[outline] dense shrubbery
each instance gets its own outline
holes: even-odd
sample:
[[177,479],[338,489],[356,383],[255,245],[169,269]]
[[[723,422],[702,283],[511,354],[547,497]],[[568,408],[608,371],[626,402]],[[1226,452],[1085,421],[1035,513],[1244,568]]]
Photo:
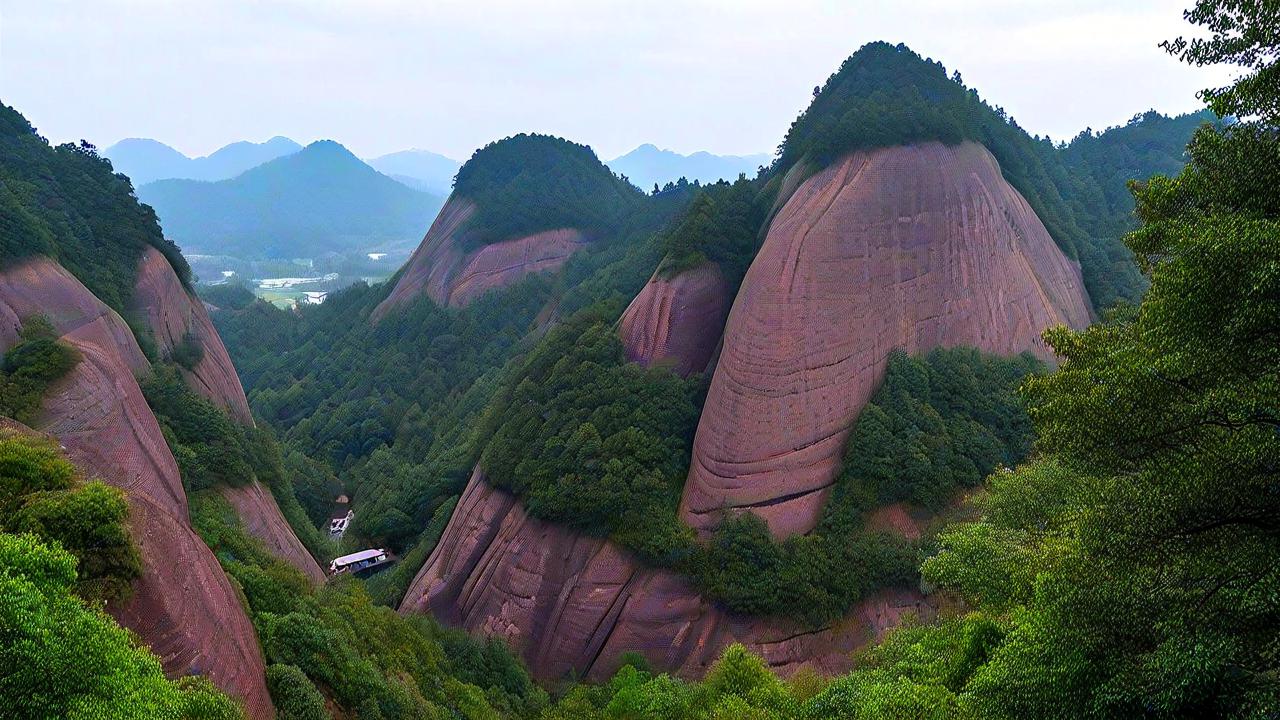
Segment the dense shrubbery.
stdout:
[[493,483],[521,495],[530,514],[600,535],[610,535],[648,559],[661,560],[689,545],[688,532],[673,521],[704,389],[700,380],[687,381],[663,370],[648,370],[625,361],[621,340],[603,315],[588,311],[557,327],[509,378],[489,409],[480,438],[488,437],[480,462]]
[[219,408],[190,389],[173,366],[156,365],[151,376],[141,383],[144,396],[160,424],[177,462],[187,491],[191,492],[221,484],[237,487],[250,483],[255,477],[250,462],[248,430],[236,424]]
[[189,388],[174,365],[155,364],[151,376],[141,382],[142,390],[177,462],[185,489],[190,493],[223,485],[237,488],[259,480],[272,492],[283,515],[299,539],[315,557],[322,559],[333,555],[332,543],[316,526],[326,523],[329,497],[325,502],[325,517],[314,521],[300,503],[294,484],[306,482],[311,489],[317,482],[322,489],[332,476],[312,463],[294,453],[286,459],[274,437],[265,429],[242,425],[231,420],[224,411]]
[[786,613],[817,622],[840,616],[851,605],[877,589],[914,583],[920,555],[915,543],[864,526],[866,513],[886,504],[904,501],[935,512],[962,488],[975,486],[996,466],[1020,462],[1029,450],[1031,431],[1025,411],[1013,393],[1024,378],[1041,365],[1029,356],[1011,359],[988,357],[969,349],[936,350],[921,359],[892,354],[882,386],[862,410],[847,441],[843,467],[817,528],[807,535],[774,543],[764,522],[747,513],[723,522],[693,566],[703,589],[737,611],[755,613]]
[[659,271],[670,276],[709,260],[717,263],[730,282],[730,287],[736,287],[752,261],[762,238],[761,229],[768,206],[762,197],[761,182],[741,178],[733,183],[721,182],[703,187],[695,197],[677,224],[666,233],[663,241],[666,254]]
[[464,246],[474,247],[550,229],[573,228],[598,235],[618,228],[628,212],[643,201],[642,193],[602,164],[589,147],[554,137],[535,134],[520,134],[491,143],[476,151],[458,172],[454,185],[455,195],[469,199],[477,205],[476,213],[468,220],[464,235]]
[[246,533],[231,506],[214,492],[204,491],[191,496],[192,524],[242,590],[268,662],[268,686],[282,716],[305,718],[315,711],[319,687],[341,710],[363,720],[452,716],[470,718],[523,718],[536,715],[546,703],[546,695],[531,682],[526,671],[502,644],[473,640],[461,631],[447,631],[426,616],[402,617],[390,609],[373,604],[359,579],[343,578],[314,591],[306,577],[270,554],[260,542]]
[[1004,360],[962,349],[936,351],[919,360],[898,353],[891,359],[884,384],[864,410],[850,437],[845,468],[816,531],[776,543],[762,521],[749,513],[726,519],[706,546],[693,543],[691,531],[675,519],[704,385],[626,362],[608,311],[587,311],[556,328],[505,380],[475,437],[484,443],[480,463],[492,483],[520,495],[529,514],[612,539],[648,561],[691,574],[705,592],[738,612],[760,614],[784,613],[817,622],[838,616],[859,599],[880,588],[913,582],[920,555],[912,542],[863,528],[865,514],[881,505],[906,500],[936,511],[960,488],[974,486],[997,465],[1019,462],[1029,450],[1030,423],[1013,393],[1026,374],[1041,366],[1030,356]]
[[[0,532],[0,669],[0,696],[6,704],[0,714],[15,718],[113,718],[193,720],[234,720],[243,716],[236,704],[203,679],[185,678],[175,682],[165,679],[159,659],[137,644],[132,634],[117,625],[107,614],[78,597],[87,578],[77,574],[77,558],[55,542],[29,534],[16,535]],[[2,441],[6,469],[12,469],[14,440]],[[62,478],[68,473],[66,468],[46,459],[52,478]],[[84,522],[96,522],[102,519],[90,516]]]
[[20,331],[19,341],[5,353],[0,371],[0,414],[30,424],[39,412],[47,388],[72,370],[80,358],[75,349],[58,341],[55,332],[46,320],[38,318],[27,318]]
[[148,246],[162,251],[183,283],[190,282],[190,269],[175,245],[164,238],[151,208],[136,201],[128,178],[113,173],[110,163],[98,157],[91,144],[66,144],[52,148],[17,111],[0,103],[0,266],[34,255],[45,255],[55,259],[106,304],[122,312],[135,283],[139,259]]
[[845,450],[841,473],[837,480],[837,502],[846,494],[860,494],[860,504],[872,506],[904,501],[935,510],[947,502],[957,488],[975,487],[991,472],[1001,466],[1012,467],[1028,455],[1032,438],[1031,423],[1014,391],[1026,376],[1044,368],[1030,353],[1009,360],[986,356],[973,349],[934,350],[922,358],[910,358],[899,350],[890,355],[884,383],[858,417]]
[[39,438],[0,433],[0,530],[11,533],[26,533],[56,544],[76,558],[75,593],[88,600],[124,600],[131,594],[131,584],[141,573],[141,560],[129,533],[127,505],[122,492],[99,481],[81,482],[73,465],[63,458],[54,443]]

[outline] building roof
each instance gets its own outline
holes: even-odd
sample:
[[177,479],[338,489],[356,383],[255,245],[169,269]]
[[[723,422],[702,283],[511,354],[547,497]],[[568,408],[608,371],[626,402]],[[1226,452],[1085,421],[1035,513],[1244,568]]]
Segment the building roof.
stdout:
[[333,563],[338,564],[348,564],[377,557],[386,553],[385,549],[367,549],[333,559]]

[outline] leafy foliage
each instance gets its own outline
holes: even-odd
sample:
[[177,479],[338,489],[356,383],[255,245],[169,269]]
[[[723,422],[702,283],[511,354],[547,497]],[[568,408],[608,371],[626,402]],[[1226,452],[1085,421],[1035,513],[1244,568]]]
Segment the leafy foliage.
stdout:
[[716,263],[729,279],[731,286],[737,286],[754,257],[759,245],[761,228],[767,208],[761,182],[741,178],[733,183],[721,182],[705,186],[698,192],[677,224],[666,233],[663,242],[666,253],[658,272],[671,276],[709,260]]
[[1203,91],[1199,94],[1217,115],[1255,118],[1263,124],[1274,127],[1280,124],[1280,100],[1275,88],[1280,87],[1280,29],[1276,22],[1277,9],[1271,0],[1197,0],[1195,7],[1183,13],[1186,20],[1209,31],[1208,37],[1186,39],[1182,37],[1162,43],[1166,51],[1192,65],[1201,66],[1227,63],[1244,68],[1246,73],[1227,86]]
[[75,557],[55,544],[46,544],[34,536],[0,533],[0,669],[0,696],[6,700],[2,715],[17,718],[61,718],[78,719],[107,718],[226,720],[243,717],[240,707],[205,681],[190,678],[172,682],[165,678],[158,658],[137,645],[132,635],[99,609],[91,607],[71,592],[77,581]]
[[0,414],[28,424],[33,423],[41,407],[41,403],[49,386],[69,373],[81,359],[75,349],[59,341],[52,327],[43,317],[27,318],[19,332],[19,341],[4,354],[3,363],[0,367]]
[[76,561],[75,593],[88,600],[125,600],[131,595],[131,584],[141,573],[141,559],[129,533],[127,506],[122,492],[99,481],[81,482],[75,469],[50,441],[8,433],[0,436],[0,530],[11,533],[25,533],[57,545],[73,555]]
[[54,258],[106,304],[123,313],[136,278],[139,259],[148,246],[162,251],[183,283],[190,283],[190,269],[175,245],[164,238],[151,208],[137,202],[128,178],[114,174],[110,163],[99,157],[91,144],[50,146],[16,110],[0,103],[0,264],[7,266],[37,254]]
[[589,147],[551,136],[535,134],[520,134],[491,143],[476,151],[457,173],[454,185],[455,195],[471,200],[477,206],[464,231],[464,246],[471,248],[541,231],[562,228],[576,228],[590,234],[601,234],[617,229],[627,212],[641,203],[643,197],[638,189],[617,176],[601,163]]
[[529,514],[614,538],[647,558],[663,558],[689,541],[673,519],[700,405],[701,382],[683,380],[663,370],[647,370],[625,361],[622,345],[613,327],[590,310],[559,326],[526,359],[488,410],[481,437],[490,436],[480,461],[493,483],[522,495]]
[[465,633],[445,630],[428,617],[405,617],[372,603],[360,579],[343,578],[315,591],[301,573],[276,558],[245,531],[231,506],[215,492],[201,491],[191,497],[192,524],[242,589],[269,664],[268,685],[279,712],[307,718],[317,710],[317,691],[333,699],[341,711],[360,718],[379,717],[384,719],[453,716],[468,718],[521,718],[535,715],[546,702],[546,695],[532,684],[525,670],[503,645],[473,640]]

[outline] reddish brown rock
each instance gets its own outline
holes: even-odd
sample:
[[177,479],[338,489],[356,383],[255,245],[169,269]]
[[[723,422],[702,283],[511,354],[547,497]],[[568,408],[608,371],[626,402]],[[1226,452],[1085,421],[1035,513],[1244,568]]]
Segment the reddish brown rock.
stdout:
[[302,572],[317,585],[325,582],[325,574],[310,553],[301,542],[283,516],[271,491],[259,482],[255,481],[242,487],[221,487],[220,492],[233,506],[249,534],[261,540],[267,549]]
[[556,229],[490,244],[466,253],[459,245],[459,234],[475,211],[474,203],[452,196],[445,205],[411,258],[389,296],[375,308],[371,318],[376,322],[392,309],[405,305],[425,293],[442,306],[463,307],[487,291],[509,285],[528,274],[556,270],[587,241],[579,231],[569,228]]
[[107,609],[158,655],[170,676],[201,672],[225,691],[242,699],[251,718],[271,718],[274,714],[264,683],[264,664],[254,630],[235,591],[215,558],[188,525],[186,499],[174,459],[134,377],[149,366],[124,321],[60,266],[48,259],[37,258],[0,272],[0,352],[15,342],[19,321],[36,314],[48,317],[63,340],[75,347],[83,359],[67,377],[56,383],[46,398],[35,429],[52,435],[65,447],[69,458],[84,472],[125,490],[129,501],[131,530],[143,558],[143,574],[129,603]]
[[[206,306],[185,289],[165,257],[157,250],[150,248],[143,255],[129,309],[151,332],[160,353],[165,356],[189,336],[202,348],[202,357],[193,370],[180,369],[185,380],[191,388],[223,408],[235,419],[247,425],[253,425],[251,413],[240,381],[228,354],[208,315]],[[270,492],[256,483],[243,488],[227,489],[224,493],[235,507],[249,533],[263,541],[267,548],[317,582],[323,582],[324,575],[315,560],[300,542],[283,516]]]
[[729,306],[729,287],[715,263],[704,263],[668,278],[656,272],[627,308],[620,321],[619,328],[628,360],[648,366],[668,365],[677,373],[686,376],[706,369],[719,341]]
[[889,353],[897,347],[913,354],[944,346],[972,346],[1006,356],[1027,350],[1049,357],[1039,333],[1059,323],[1080,329],[1090,321],[1090,309],[1078,267],[1066,259],[1023,198],[1003,178],[994,157],[979,144],[927,144],[856,153],[802,182],[776,215],[728,316],[724,340],[696,435],[690,472],[681,504],[681,518],[705,536],[727,509],[748,509],[764,518],[778,538],[809,531],[816,523],[837,471],[848,428],[881,380]]
[[227,352],[210,319],[203,303],[186,290],[164,256],[155,248],[148,248],[141,259],[133,295],[128,306],[128,312],[138,317],[151,332],[161,354],[166,356],[189,335],[202,349],[203,357],[193,370],[182,369],[183,376],[194,390],[225,409],[240,422],[253,425],[252,418],[241,383]]
[[605,539],[582,536],[564,527],[530,518],[512,495],[489,486],[477,469],[436,548],[412,584],[401,607],[401,612],[430,612],[445,621],[475,632],[506,639],[540,679],[558,679],[573,671],[594,679],[605,679],[617,668],[620,655],[639,651],[655,667],[699,678],[728,643],[742,642],[761,655],[777,671],[785,675],[807,665],[830,674],[848,669],[851,651],[898,623],[904,613],[930,613],[918,592],[886,591],[866,601],[838,625],[806,631],[787,619],[734,617],[704,599],[679,574],[642,567],[630,554]]

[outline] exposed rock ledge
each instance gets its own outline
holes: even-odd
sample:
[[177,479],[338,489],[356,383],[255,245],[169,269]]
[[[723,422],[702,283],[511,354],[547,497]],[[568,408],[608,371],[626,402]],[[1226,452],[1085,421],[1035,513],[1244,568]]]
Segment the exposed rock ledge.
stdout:
[[207,675],[215,685],[243,700],[250,718],[269,718],[275,716],[264,682],[264,663],[253,628],[236,593],[211,552],[188,525],[186,498],[175,462],[134,377],[150,367],[124,321],[63,268],[46,258],[34,258],[0,273],[0,352],[14,344],[21,321],[36,314],[48,317],[63,340],[77,349],[83,359],[46,397],[36,429],[54,436],[66,449],[67,455],[82,471],[125,490],[130,508],[130,527],[143,559],[143,575],[135,584],[131,601],[107,609],[125,626],[131,629],[160,657],[166,672],[172,676],[196,673]]
[[225,409],[240,422],[251,425],[253,421],[241,383],[228,354],[209,317],[205,305],[186,290],[165,257],[156,248],[147,248],[140,262],[138,274],[128,311],[143,320],[151,332],[162,355],[167,355],[188,336],[202,348],[203,357],[190,372],[184,368],[182,373],[189,385],[202,395]]
[[681,518],[706,537],[727,509],[749,509],[764,518],[777,538],[807,532],[816,525],[836,475],[850,426],[882,379],[889,353],[897,347],[915,355],[937,347],[972,346],[993,354],[1011,355],[1028,350],[1048,359],[1041,332],[1058,323],[1081,329],[1092,317],[1078,266],[1064,256],[1025,200],[1005,181],[993,156],[982,146],[968,141],[952,148],[933,143],[854,153],[801,183],[775,216],[730,311],[719,356],[695,438],[690,470],[681,504]]
[[716,264],[707,262],[671,277],[663,277],[656,272],[629,305],[619,323],[619,332],[624,343],[628,360],[648,366],[668,365],[678,374],[685,376],[706,370],[721,336],[730,301],[728,285]]
[[653,666],[692,678],[700,677],[728,643],[744,642],[784,676],[805,665],[830,674],[848,669],[852,650],[898,624],[905,613],[929,614],[931,610],[916,591],[884,591],[859,605],[844,621],[830,627],[807,631],[789,620],[733,616],[700,596],[681,575],[644,567],[626,551],[604,539],[583,536],[561,526],[530,518],[512,495],[489,485],[479,468],[475,471],[440,541],[410,587],[400,612],[431,612],[441,620],[481,634],[503,638],[525,658],[533,674],[540,679],[559,679],[572,671],[595,680],[609,677],[624,652],[641,652]]
[[556,270],[586,243],[586,238],[577,230],[570,228],[550,230],[486,245],[466,253],[459,246],[459,234],[476,210],[476,206],[467,200],[451,196],[407,264],[391,293],[374,310],[372,318],[375,322],[394,309],[408,304],[425,292],[439,305],[457,307],[465,306],[488,291],[509,285],[529,274]]

